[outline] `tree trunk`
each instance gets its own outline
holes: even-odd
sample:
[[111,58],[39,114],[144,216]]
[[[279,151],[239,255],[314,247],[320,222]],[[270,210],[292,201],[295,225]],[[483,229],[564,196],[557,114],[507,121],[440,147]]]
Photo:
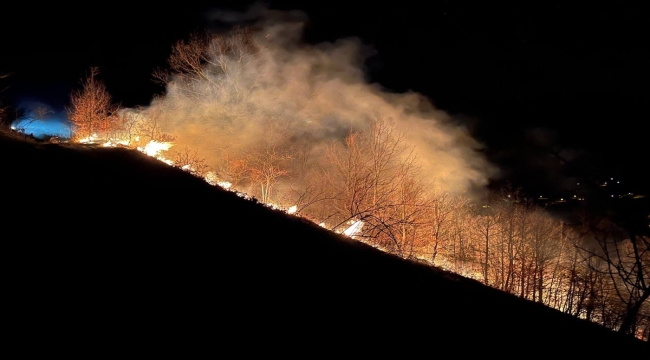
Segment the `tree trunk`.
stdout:
[[630,306],[628,306],[627,311],[624,318],[622,323],[619,329],[619,333],[628,334],[636,323],[638,313],[643,303],[647,300],[650,295],[650,287],[646,288],[640,299],[636,302]]

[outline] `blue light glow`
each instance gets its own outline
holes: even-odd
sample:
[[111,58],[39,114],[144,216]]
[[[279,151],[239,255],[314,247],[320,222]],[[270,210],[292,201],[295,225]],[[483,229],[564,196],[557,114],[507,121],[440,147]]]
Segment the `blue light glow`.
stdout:
[[12,126],[15,130],[23,132],[26,134],[31,134],[35,137],[41,139],[53,136],[64,138],[69,138],[71,130],[67,120],[56,119],[40,120],[34,120],[29,118],[25,118],[15,122]]
[[71,136],[71,124],[67,118],[65,111],[56,111],[47,105],[37,101],[26,101],[21,104],[20,108],[24,110],[24,115],[12,123],[11,128],[17,131],[22,132],[28,135],[32,135],[38,139],[45,139],[54,136],[67,139]]

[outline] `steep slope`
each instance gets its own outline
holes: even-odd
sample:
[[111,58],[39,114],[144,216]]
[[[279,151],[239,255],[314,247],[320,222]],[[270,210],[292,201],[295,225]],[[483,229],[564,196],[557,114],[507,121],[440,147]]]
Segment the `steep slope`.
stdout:
[[248,355],[399,355],[452,356],[495,355],[511,357],[574,355],[634,355],[647,350],[644,343],[621,337],[600,327],[495,290],[468,279],[390,256],[364,245],[333,234],[309,222],[267,208],[210,185],[178,169],[172,168],[134,151],[32,143],[2,137],[0,144],[4,214],[2,221],[2,251],[6,271],[5,294],[12,339],[24,352],[95,354],[189,355],[193,353]]

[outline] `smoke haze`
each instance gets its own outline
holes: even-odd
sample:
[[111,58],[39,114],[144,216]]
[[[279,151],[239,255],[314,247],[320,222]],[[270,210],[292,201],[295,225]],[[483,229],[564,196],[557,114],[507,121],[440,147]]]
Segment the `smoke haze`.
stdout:
[[[155,120],[163,130],[175,137],[175,149],[192,148],[214,169],[222,167],[226,159],[253,153],[262,148],[294,153],[298,150],[313,162],[318,162],[328,144],[340,142],[352,131],[364,131],[377,120],[389,121],[404,137],[404,144],[417,157],[421,175],[428,182],[435,182],[437,188],[457,193],[465,193],[483,187],[496,171],[477,150],[482,146],[462,127],[455,125],[449,115],[434,108],[425,97],[415,93],[398,94],[385,92],[377,85],[367,83],[364,78],[363,60],[371,51],[355,39],[342,39],[332,43],[307,45],[300,42],[305,16],[297,12],[281,13],[255,8],[254,15],[215,12],[212,18],[230,23],[262,17],[254,26],[254,33],[235,32],[220,34],[210,44],[207,59],[200,70],[194,69],[189,73],[177,73],[169,79],[165,95],[154,99],[148,108],[142,110]],[[289,177],[293,183],[306,175],[294,173]]]

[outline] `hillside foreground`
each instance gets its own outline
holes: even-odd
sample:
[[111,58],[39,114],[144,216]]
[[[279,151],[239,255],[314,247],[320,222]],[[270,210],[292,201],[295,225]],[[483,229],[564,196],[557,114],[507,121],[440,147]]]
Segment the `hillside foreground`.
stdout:
[[532,302],[526,301],[454,274],[391,256],[361,243],[330,232],[310,222],[258,204],[132,150],[84,147],[64,144],[41,144],[0,135],[0,158],[4,208],[2,252],[5,264],[5,296],[11,342],[26,355],[36,353],[154,355],[224,354],[238,357],[268,355],[317,357],[323,355],[346,356],[360,355],[454,357],[497,355],[507,358],[585,356],[624,358],[649,354],[647,344]]

